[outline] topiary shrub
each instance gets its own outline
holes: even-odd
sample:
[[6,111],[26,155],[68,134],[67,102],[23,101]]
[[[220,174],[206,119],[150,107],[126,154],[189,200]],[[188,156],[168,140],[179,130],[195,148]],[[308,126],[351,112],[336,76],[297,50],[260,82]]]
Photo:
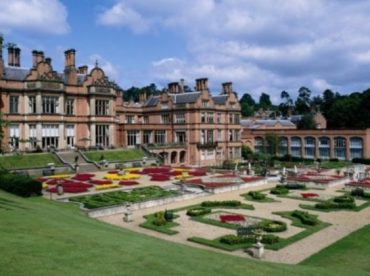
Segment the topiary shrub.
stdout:
[[291,215],[294,217],[298,218],[301,222],[303,224],[309,225],[312,226],[318,224],[319,222],[316,216],[312,215],[307,212],[298,210],[294,210]]
[[241,202],[236,200],[230,200],[226,201],[205,201],[201,203],[201,206],[204,207],[214,207],[223,206],[232,207],[236,207],[241,205]]
[[280,238],[277,236],[270,234],[265,234],[267,235],[263,235],[262,238],[261,242],[265,244],[269,244],[270,245],[276,243],[280,241]]
[[248,194],[252,199],[257,200],[264,200],[266,197],[266,195],[261,193],[262,192],[255,191],[251,191],[249,192],[248,193]]
[[261,223],[260,226],[265,232],[282,232],[287,230],[287,226],[286,223],[279,221],[266,221]]
[[247,243],[253,243],[255,240],[254,236],[240,236],[230,235],[226,235],[220,238],[220,242],[223,243],[231,245]]
[[197,207],[195,208],[189,209],[186,214],[189,216],[193,217],[194,216],[199,216],[207,214],[211,212],[211,209],[209,208],[201,207]]

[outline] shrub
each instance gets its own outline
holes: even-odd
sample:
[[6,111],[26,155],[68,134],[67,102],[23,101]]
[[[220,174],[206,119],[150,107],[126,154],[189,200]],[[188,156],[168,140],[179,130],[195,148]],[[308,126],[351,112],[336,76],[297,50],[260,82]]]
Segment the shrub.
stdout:
[[276,243],[280,241],[280,238],[277,236],[270,234],[265,234],[267,235],[263,235],[262,238],[261,242],[265,244],[269,244],[270,245]]
[[201,207],[197,207],[195,208],[189,209],[186,214],[189,216],[199,216],[207,214],[211,212],[211,209],[209,208]]
[[294,210],[291,215],[294,217],[298,218],[301,222],[301,223],[312,226],[318,224],[319,221],[318,220],[316,216],[312,215],[307,212],[298,210]]
[[166,222],[165,216],[165,212],[161,211],[158,212],[154,214],[155,219],[153,220],[153,224],[157,226],[161,226],[166,224],[167,220]]
[[266,221],[261,223],[260,226],[265,232],[282,232],[286,230],[287,228],[287,227],[286,223],[279,221]]
[[289,188],[288,190],[285,186],[281,185],[277,185],[275,188],[271,189],[270,193],[272,194],[279,195],[285,195],[289,193]]
[[264,200],[266,197],[266,195],[261,193],[262,192],[254,191],[250,191],[248,194],[252,199],[257,200]]
[[32,195],[42,195],[42,185],[39,181],[35,180],[28,176],[24,175],[18,175],[10,173],[4,170],[0,170],[0,188],[10,193],[20,196],[25,197],[29,197]]
[[242,236],[230,235],[226,235],[222,237],[221,236],[220,241],[221,243],[225,243],[231,245],[247,243],[253,243],[255,240],[254,236]]
[[236,200],[229,200],[227,201],[205,201],[201,203],[201,206],[204,207],[214,207],[221,206],[236,207],[241,205],[241,202]]

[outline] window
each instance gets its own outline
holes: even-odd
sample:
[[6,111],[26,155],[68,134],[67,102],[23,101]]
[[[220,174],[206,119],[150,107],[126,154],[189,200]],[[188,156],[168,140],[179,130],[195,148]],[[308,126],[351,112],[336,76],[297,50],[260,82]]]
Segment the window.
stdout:
[[165,130],[159,130],[155,131],[155,143],[158,144],[165,144],[166,142],[166,134]]
[[57,97],[47,96],[43,96],[42,99],[42,112],[48,114],[53,114],[57,113],[58,99]]
[[214,114],[212,113],[207,113],[207,123],[214,123]]
[[143,124],[149,124],[149,116],[144,116],[143,119]]
[[109,146],[109,125],[96,125],[96,136],[95,134],[96,145],[101,145],[105,147]]
[[34,96],[30,96],[28,97],[29,101],[29,113],[36,113],[36,97]]
[[205,123],[206,121],[206,115],[203,111],[201,114],[201,123]]
[[67,99],[66,102],[66,114],[69,115],[73,115],[74,113],[74,100],[72,99]]
[[135,122],[135,116],[133,115],[126,115],[126,123],[129,124],[134,124]]
[[10,96],[9,103],[9,113],[18,113],[18,109],[19,97],[17,96]]
[[169,114],[162,114],[161,117],[161,123],[166,124],[170,123],[170,118]]
[[177,123],[181,124],[186,122],[185,119],[185,113],[177,113],[176,116],[176,123]]
[[135,130],[131,130],[127,132],[127,145],[129,146],[133,146],[139,144],[140,144],[140,132]]
[[178,143],[182,144],[186,142],[186,132],[184,131],[177,131],[175,134],[175,142]]
[[109,101],[107,100],[96,100],[95,105],[96,115],[101,116],[109,115]]
[[151,139],[152,131],[150,130],[144,130],[143,137],[143,142],[144,144],[148,144],[152,143],[152,137]]

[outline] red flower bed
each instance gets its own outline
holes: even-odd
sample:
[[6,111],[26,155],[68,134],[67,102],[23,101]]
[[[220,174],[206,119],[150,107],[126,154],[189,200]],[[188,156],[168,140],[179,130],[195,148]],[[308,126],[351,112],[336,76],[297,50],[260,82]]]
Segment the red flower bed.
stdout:
[[189,174],[192,176],[204,176],[206,175],[206,171],[202,170],[192,170],[194,171],[189,171]]
[[170,167],[147,167],[149,168],[144,168],[142,171],[143,174],[158,174],[169,173],[171,169]]
[[119,180],[119,185],[128,186],[136,185],[140,184],[136,181],[130,180],[121,180],[120,182]]
[[113,182],[112,180],[108,180],[106,179],[102,180],[98,179],[90,179],[90,183],[97,185],[99,185],[112,184]]
[[245,217],[241,215],[233,214],[229,215],[220,215],[220,218],[221,222],[225,223],[230,222],[236,222],[245,221]]
[[319,195],[315,193],[301,193],[301,196],[304,198],[309,198],[318,197]]
[[[63,187],[64,192],[67,193],[76,193],[87,192],[88,190],[87,188],[81,187]],[[53,187],[47,190],[52,193],[57,193],[57,188],[55,187]]]
[[152,175],[150,180],[153,181],[166,181],[170,180],[170,176],[165,174],[154,174]]

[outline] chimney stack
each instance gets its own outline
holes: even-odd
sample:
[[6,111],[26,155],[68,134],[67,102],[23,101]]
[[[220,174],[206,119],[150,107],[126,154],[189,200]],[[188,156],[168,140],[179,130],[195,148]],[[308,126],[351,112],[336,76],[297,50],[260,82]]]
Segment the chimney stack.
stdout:
[[201,91],[208,90],[208,79],[206,78],[199,78],[201,79],[196,79],[196,91]]
[[8,49],[8,66],[14,66],[14,54],[15,50],[13,46],[9,46]]
[[222,83],[223,90],[223,94],[231,94],[233,92],[232,87],[232,82],[224,82],[226,83]]
[[87,74],[88,72],[88,66],[86,65],[82,65],[84,66],[79,66],[77,72],[79,74]]
[[21,49],[17,47],[14,50],[14,66],[19,67],[20,67],[21,62],[20,61],[20,55]]
[[175,94],[179,93],[179,83],[177,82],[171,82],[173,83],[169,83],[168,86],[169,93],[171,93]]
[[65,54],[65,69],[74,69],[75,67],[75,49],[69,49],[64,52]]

